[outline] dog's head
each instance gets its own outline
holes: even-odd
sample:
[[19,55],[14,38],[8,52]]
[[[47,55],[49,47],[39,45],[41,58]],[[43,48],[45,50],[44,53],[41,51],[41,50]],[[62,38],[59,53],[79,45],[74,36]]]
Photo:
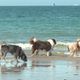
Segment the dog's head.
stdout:
[[30,44],[33,44],[38,40],[34,37],[32,37],[30,40]]
[[1,45],[1,52],[2,54],[0,55],[3,55],[8,52],[9,48],[7,45]]
[[23,51],[22,52],[21,58],[23,61],[27,61],[27,57]]
[[80,48],[80,39],[77,39],[77,47]]
[[48,40],[47,40],[51,45],[52,46],[56,45],[56,40],[54,39],[50,39]]

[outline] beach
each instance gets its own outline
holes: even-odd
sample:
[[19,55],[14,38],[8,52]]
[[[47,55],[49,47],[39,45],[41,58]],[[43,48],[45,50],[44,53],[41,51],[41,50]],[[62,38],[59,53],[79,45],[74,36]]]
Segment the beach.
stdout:
[[[0,80],[45,80],[43,79],[50,80],[80,80],[80,57],[70,57],[69,54],[67,47],[67,45],[74,42],[78,39],[80,38],[80,6],[53,6],[55,7],[49,6],[0,6],[0,47],[2,44],[11,45],[15,45],[20,46],[25,53],[28,59],[28,61],[24,63],[24,62],[20,60],[20,61],[18,64],[14,59],[12,62],[13,56],[9,55],[11,56],[6,57],[6,61],[4,60],[0,60]],[[52,52],[53,53],[52,56],[46,56],[46,52],[42,51],[40,51],[38,55],[35,55],[31,57],[31,49],[32,45],[30,45],[30,39],[34,36],[37,40],[46,41],[49,39],[55,39],[57,43]]]
[[5,62],[7,63],[1,64],[1,60],[0,63],[0,80],[15,80],[13,79],[18,80],[27,80],[25,79],[32,80],[42,80],[46,78],[46,80],[54,80],[52,79],[57,80],[78,80],[80,79],[79,75],[80,77],[80,57],[74,57],[76,58],[70,57],[68,56],[70,55],[56,55],[52,56],[40,55],[36,55],[32,57],[31,58],[29,53],[28,56],[27,54],[28,59],[27,63],[20,62],[17,64],[14,62],[11,63],[10,61]]

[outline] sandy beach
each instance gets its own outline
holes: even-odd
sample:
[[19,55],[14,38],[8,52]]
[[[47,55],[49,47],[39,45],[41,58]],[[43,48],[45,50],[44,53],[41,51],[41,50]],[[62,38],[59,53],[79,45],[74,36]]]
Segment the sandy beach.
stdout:
[[42,55],[44,56],[39,56],[37,55],[36,57],[36,55],[32,57],[29,56],[28,59],[37,60],[62,60],[75,61],[80,60],[80,57],[71,57],[68,55],[67,55],[61,54],[63,55],[58,55],[50,56]]
[[4,63],[6,64],[0,64],[0,75],[1,73],[0,78],[0,80],[27,80],[25,79],[30,80],[44,80],[46,77],[46,80],[80,80],[80,58],[78,57],[72,58],[74,57],[69,57],[69,55],[63,55],[65,54],[59,55],[50,56],[42,55],[44,56],[39,55],[31,57],[30,56],[28,53],[27,57],[28,55],[28,59],[27,63],[19,62],[21,63],[15,64],[15,62],[12,63],[8,62]]

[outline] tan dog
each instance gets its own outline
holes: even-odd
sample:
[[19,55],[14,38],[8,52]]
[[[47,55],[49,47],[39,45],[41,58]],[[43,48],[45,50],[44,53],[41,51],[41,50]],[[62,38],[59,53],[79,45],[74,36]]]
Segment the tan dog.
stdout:
[[68,49],[70,53],[70,56],[76,57],[78,52],[79,50],[80,52],[80,40],[76,40],[78,41],[72,43],[68,45]]

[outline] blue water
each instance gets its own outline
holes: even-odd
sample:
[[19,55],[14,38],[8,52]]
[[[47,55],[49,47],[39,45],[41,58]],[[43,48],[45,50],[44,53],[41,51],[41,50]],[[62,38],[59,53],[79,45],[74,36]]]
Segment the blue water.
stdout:
[[53,6],[55,7],[51,6],[22,6],[24,7],[20,6],[18,6],[12,7],[14,6],[9,6],[1,7],[0,5],[0,41],[13,42],[28,42],[31,37],[34,36],[38,38],[39,39],[45,40],[51,38],[55,38],[56,40],[65,42],[66,41],[74,41],[78,38],[80,38],[80,6]]

